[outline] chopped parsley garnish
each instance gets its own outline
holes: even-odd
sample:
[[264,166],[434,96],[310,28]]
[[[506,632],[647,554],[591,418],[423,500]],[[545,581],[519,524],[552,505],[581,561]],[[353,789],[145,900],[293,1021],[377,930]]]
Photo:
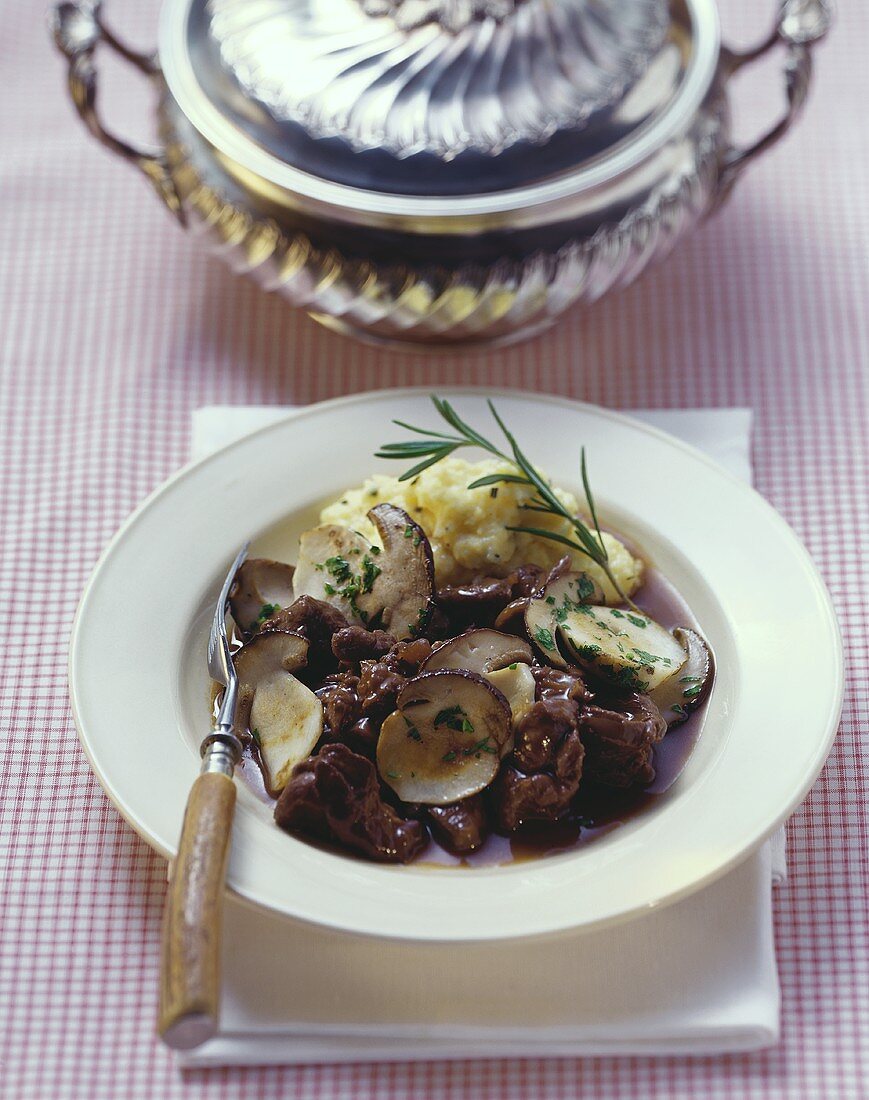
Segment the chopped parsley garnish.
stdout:
[[256,620],[251,624],[249,633],[256,633],[260,625],[277,612],[281,610],[280,605],[276,604],[264,604],[262,607]]
[[381,547],[374,545],[370,546],[370,553],[375,556],[380,555],[381,551]]
[[490,491],[490,497],[494,499],[495,498],[497,498],[498,494],[498,487],[492,487]]
[[470,733],[474,731],[474,727],[469,720],[466,713],[460,705],[455,705],[439,711],[434,720],[434,727],[437,728],[442,725],[456,732],[461,732]]
[[684,707],[680,704],[676,703],[671,706],[672,711],[679,715],[683,715],[687,713]]
[[624,613],[616,609],[611,609],[611,615],[616,618],[624,618],[626,617]]
[[666,664],[672,663],[668,658],[664,658],[650,653],[644,650],[634,647],[632,651],[645,665],[653,666],[657,661]]
[[324,586],[324,590],[326,594],[331,596],[336,594],[336,588],[331,584],[325,581]]
[[618,686],[634,692],[647,690],[649,686],[648,682],[640,679],[637,675],[635,670],[624,666],[611,676],[613,682]]
[[554,596],[547,596],[545,602],[550,605],[554,605],[556,601]]
[[693,684],[702,683],[702,678],[700,677],[684,676],[679,679],[679,683],[689,684]]
[[480,753],[484,752],[488,754],[497,754],[497,749],[489,745],[489,735],[474,745],[464,749],[462,755],[469,756],[475,755],[479,757]]
[[327,559],[324,564],[326,569],[335,579],[339,584],[350,579],[352,571],[349,562],[344,558],[340,556],[335,556]]
[[576,647],[577,652],[580,657],[587,659],[594,659],[596,655],[601,652],[601,646],[594,644],[587,644]]
[[362,592],[371,592],[375,580],[380,575],[382,571],[367,555],[363,560],[362,565]]
[[411,725],[407,732],[407,736],[411,739],[417,742],[421,742],[422,740],[421,736],[417,728]]
[[414,532],[414,527],[410,524],[405,527],[404,533],[404,537],[409,539],[413,536]]
[[682,693],[684,699],[691,699],[699,695],[702,689],[702,684],[698,684],[685,690]]
[[518,664],[517,663],[513,663],[508,666],[509,671],[510,670],[516,670],[518,666]]
[[543,627],[537,627],[534,632],[534,637],[538,644],[542,647],[551,651],[555,649],[555,645],[553,635],[551,631]]
[[633,625],[639,628],[645,629],[649,621],[638,616],[628,613],[626,617]]
[[454,750],[450,750],[443,755],[442,760],[443,762],[450,763],[456,760],[457,754]]
[[258,728],[255,728],[250,731],[251,735],[257,746],[261,748],[261,739],[260,734]]
[[595,583],[583,572],[579,578],[577,584],[577,591],[581,602],[584,602],[595,593]]

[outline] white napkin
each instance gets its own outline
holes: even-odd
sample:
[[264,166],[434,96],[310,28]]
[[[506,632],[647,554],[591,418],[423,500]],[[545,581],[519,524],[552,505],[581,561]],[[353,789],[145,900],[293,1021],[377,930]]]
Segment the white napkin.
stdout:
[[[707,1054],[758,1049],[776,1044],[779,1034],[779,990],[772,929],[771,884],[785,877],[784,831],[717,883],[676,904],[612,928],[519,942],[469,945],[419,945],[367,939],[306,926],[226,898],[221,1033],[202,1048],[179,1056],[181,1066],[339,1062],[491,1057],[670,1054]],[[750,409],[637,412],[633,415],[697,446],[738,476],[750,481]],[[201,457],[294,410],[270,407],[209,407],[193,413],[193,456]]]

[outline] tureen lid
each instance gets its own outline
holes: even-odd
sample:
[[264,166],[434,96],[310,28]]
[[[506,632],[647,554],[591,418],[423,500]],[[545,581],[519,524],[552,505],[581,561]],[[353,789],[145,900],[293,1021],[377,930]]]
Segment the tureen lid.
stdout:
[[674,29],[669,0],[189,0],[182,34],[185,62],[211,118],[219,116],[272,159],[329,182],[397,195],[458,195],[509,190],[582,167],[631,137],[673,99],[684,71],[684,28]]
[[648,146],[656,127],[702,95],[716,61],[717,25],[713,0],[165,0],[161,32],[161,61],[169,88],[189,120],[215,149],[275,184],[317,198],[316,184],[402,201],[502,195],[531,187],[556,186],[579,174],[600,177],[602,164],[624,167],[625,150]]

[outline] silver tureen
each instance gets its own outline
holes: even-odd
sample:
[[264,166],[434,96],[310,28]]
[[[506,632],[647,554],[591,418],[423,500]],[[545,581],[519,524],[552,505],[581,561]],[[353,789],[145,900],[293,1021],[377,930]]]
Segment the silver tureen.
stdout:
[[[756,49],[740,54],[721,47],[715,0],[164,0],[157,55],[134,53],[106,25],[96,0],[67,0],[53,11],[54,38],[69,61],[69,86],[77,110],[94,136],[143,171],[178,221],[208,238],[237,271],[245,272],[332,328],[393,342],[449,344],[514,339],[544,329],[573,303],[589,303],[630,282],[723,200],[747,164],[784,135],[805,102],[812,71],[811,47],[830,29],[830,0],[784,0],[774,32]],[[97,107],[96,46],[109,45],[156,84],[162,151],[142,151],[106,130]],[[733,146],[727,87],[733,73],[782,43],[788,108],[775,127],[749,148]]]

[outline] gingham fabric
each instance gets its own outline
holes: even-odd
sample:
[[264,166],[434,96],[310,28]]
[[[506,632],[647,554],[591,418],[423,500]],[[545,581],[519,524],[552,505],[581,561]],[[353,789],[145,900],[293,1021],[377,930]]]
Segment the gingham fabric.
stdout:
[[[131,171],[88,140],[65,98],[63,65],[50,51],[42,2],[0,0],[0,342],[2,430],[2,795],[0,1089],[13,1098],[293,1097],[297,1100],[485,1100],[813,1098],[863,1097],[869,1092],[869,983],[865,780],[867,715],[866,570],[869,245],[869,129],[865,122],[869,8],[843,4],[838,29],[819,57],[816,94],[798,131],[756,166],[727,208],[662,267],[589,313],[574,313],[542,340],[493,354],[391,355],[338,338],[232,275],[185,238]],[[845,633],[849,677],[842,728],[826,770],[789,828],[789,879],[776,896],[776,934],[783,990],[783,1042],[777,1050],[752,1056],[445,1063],[179,1072],[153,1035],[165,865],[120,820],[91,774],[76,739],[67,702],[65,653],[77,597],[103,546],[134,505],[187,458],[191,409],[202,404],[239,402],[302,404],[342,393],[394,385],[466,381],[561,393],[619,407],[752,405],[756,413],[756,484],[803,537],[829,584]],[[126,135],[144,134],[147,114],[135,76],[107,62],[103,97],[110,120]],[[739,133],[756,132],[780,109],[781,81],[771,60],[739,90]],[[773,0],[723,0],[725,31],[743,43],[761,36],[772,14]],[[138,45],[154,41],[155,3],[109,0],[107,17]],[[794,654],[794,681],[811,674],[811,654]],[[751,568],[751,532],[744,532],[745,566]]]

